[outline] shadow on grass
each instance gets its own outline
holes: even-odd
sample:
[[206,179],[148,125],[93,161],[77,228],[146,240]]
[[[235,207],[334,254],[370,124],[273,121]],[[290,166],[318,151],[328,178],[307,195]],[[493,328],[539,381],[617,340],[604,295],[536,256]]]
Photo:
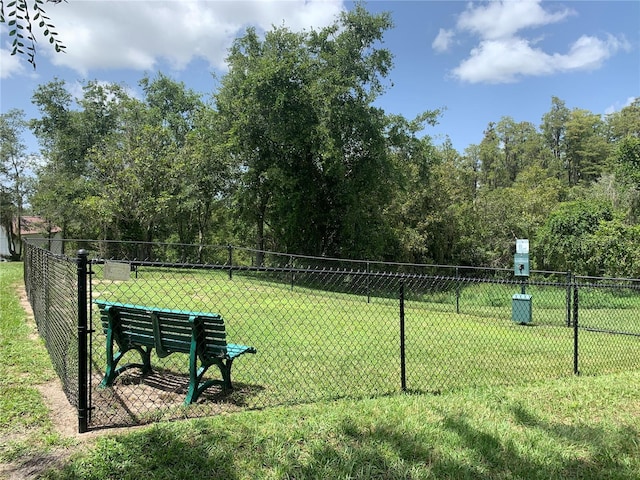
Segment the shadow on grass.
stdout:
[[230,416],[214,423],[204,420],[175,424],[159,424],[146,429],[112,437],[100,438],[92,452],[75,460],[50,478],[122,478],[143,478],[166,479],[174,478],[225,479],[257,478],[308,479],[350,478],[355,479],[549,479],[553,478],[608,479],[636,479],[639,437],[636,429],[629,427],[610,429],[585,424],[569,425],[559,422],[548,423],[518,405],[511,409],[509,424],[503,431],[486,422],[477,428],[472,419],[442,411],[421,425],[414,416],[405,423],[402,418],[392,414],[383,418],[342,414],[326,416],[315,413],[306,418],[304,414],[294,415],[286,411],[275,411],[264,420],[262,416]]
[[[445,416],[444,427],[459,439],[461,447],[471,453],[471,457],[476,458],[477,467],[467,468],[463,478],[510,478],[543,479],[557,478],[602,479],[638,479],[638,472],[628,464],[627,459],[637,457],[640,438],[636,429],[624,427],[613,431],[584,424],[568,425],[561,423],[547,423],[520,406],[514,406],[512,410],[514,423],[519,426],[508,430],[524,432],[522,436],[511,434],[505,439],[472,426],[465,418]],[[523,439],[516,444],[517,437]]]

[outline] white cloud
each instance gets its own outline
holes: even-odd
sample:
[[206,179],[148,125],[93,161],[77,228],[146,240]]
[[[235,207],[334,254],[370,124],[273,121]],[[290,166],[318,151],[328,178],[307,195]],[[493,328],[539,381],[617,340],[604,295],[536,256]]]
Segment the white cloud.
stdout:
[[9,49],[0,49],[0,79],[6,79],[15,76],[25,74],[27,71],[25,67],[24,60],[21,59],[21,55],[12,55]]
[[547,74],[552,72],[550,57],[542,51],[532,48],[526,40],[485,40],[472,50],[469,57],[453,70],[454,76],[462,80],[472,83],[506,83],[516,81],[521,75]]
[[440,53],[448,51],[450,49],[455,33],[453,30],[446,30],[441,28],[437,36],[434,40],[432,44],[433,49]]
[[616,102],[605,109],[604,114],[609,115],[621,110],[621,109],[631,105],[635,100],[637,98],[633,96],[626,98],[626,101],[620,102]]
[[[604,61],[621,49],[630,49],[627,40],[609,35],[605,38],[584,35],[568,46],[566,53],[548,52],[534,45],[539,44],[540,35],[535,39],[528,39],[522,31],[531,30],[562,21],[575,14],[573,10],[564,8],[552,10],[550,5],[539,0],[511,1],[501,0],[480,4],[470,3],[458,17],[454,31],[441,30],[432,47],[438,51],[444,51],[443,46],[453,37],[454,32],[470,34],[478,38],[478,43],[470,51],[468,57],[452,70],[452,76],[462,81],[472,83],[504,83],[515,82],[527,76],[540,76],[572,71],[591,70],[601,67]],[[448,32],[446,37],[440,38],[443,32]]]
[[592,69],[599,68],[604,61],[620,49],[626,50],[630,48],[627,42],[623,39],[619,39],[611,35],[605,40],[590,36],[583,35],[575,42],[571,46],[569,53],[562,58],[562,64],[558,66],[565,70],[588,69]]
[[539,0],[535,1],[494,1],[482,6],[476,6],[469,4],[466,10],[458,17],[457,29],[477,34],[484,39],[495,39],[511,37],[520,30],[559,22],[574,12],[566,9],[553,13],[547,11],[542,8]]
[[595,37],[583,36],[572,44],[567,54],[549,54],[539,49],[532,47],[529,41],[518,37],[498,40],[485,40],[472,50],[469,57],[453,70],[453,75],[461,80],[473,83],[507,83],[514,82],[525,76],[540,76],[563,72],[592,70],[600,67],[604,61],[625,44],[612,36],[604,41]]
[[285,25],[294,31],[312,27],[318,28],[331,23],[343,8],[342,0],[256,0],[238,1],[196,0],[181,1],[169,0],[110,1],[98,0],[86,0],[63,3],[49,7],[60,41],[67,46],[65,54],[48,53],[54,64],[67,66],[84,75],[91,69],[128,68],[143,71],[152,69],[161,60],[165,60],[175,69],[184,69],[193,58],[204,58],[212,67],[223,69],[227,50],[234,38],[242,34],[247,26],[252,25],[261,30],[268,30],[274,25]]

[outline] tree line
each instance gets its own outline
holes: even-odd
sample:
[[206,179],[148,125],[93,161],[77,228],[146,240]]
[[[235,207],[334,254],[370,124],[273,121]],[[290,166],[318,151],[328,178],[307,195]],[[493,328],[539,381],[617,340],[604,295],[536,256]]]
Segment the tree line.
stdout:
[[[288,253],[389,261],[510,267],[516,238],[529,238],[534,269],[569,271],[589,275],[640,276],[640,99],[605,117],[579,108],[569,109],[561,99],[552,96],[550,108],[537,125],[506,116],[487,125],[482,141],[458,153],[448,140],[437,146],[425,132],[442,114],[432,109],[411,120],[382,110],[374,102],[388,87],[393,54],[379,45],[392,23],[389,14],[371,14],[359,5],[323,29],[299,32],[276,26],[261,37],[251,28],[234,42],[228,53],[228,72],[220,78],[216,90],[208,98],[163,74],[141,78],[142,99],[131,95],[125,85],[85,81],[81,98],[73,98],[64,81],[56,79],[35,89],[32,99],[41,116],[28,122],[21,111],[2,113],[2,218],[4,223],[25,206],[62,228],[64,237],[211,244],[235,244]],[[39,165],[25,154],[19,132],[30,127],[42,147]]]

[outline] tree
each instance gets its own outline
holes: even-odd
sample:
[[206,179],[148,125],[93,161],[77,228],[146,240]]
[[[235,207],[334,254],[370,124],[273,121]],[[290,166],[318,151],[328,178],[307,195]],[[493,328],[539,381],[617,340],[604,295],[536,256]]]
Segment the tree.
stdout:
[[22,132],[28,127],[22,110],[14,109],[0,115],[0,210],[1,224],[6,232],[9,251],[12,258],[20,259],[22,251],[21,230],[21,220],[27,189],[26,171],[30,164],[29,158],[26,154],[26,146],[21,140]]
[[537,233],[534,256],[539,267],[543,269],[561,271],[570,271],[583,275],[598,275],[602,273],[600,265],[592,260],[598,252],[593,243],[593,236],[602,226],[614,219],[614,212],[609,205],[592,201],[581,200],[562,203],[550,213],[547,220]]
[[31,126],[42,147],[42,156],[46,162],[37,172],[37,181],[32,203],[34,209],[60,226],[64,238],[71,238],[77,235],[85,238],[97,234],[94,221],[84,209],[83,200],[91,194],[89,179],[93,167],[89,160],[88,152],[97,145],[119,125],[120,104],[126,96],[122,88],[115,84],[103,85],[97,82],[88,82],[83,87],[83,97],[76,102],[82,108],[78,110],[73,108],[74,102],[63,81],[57,79],[44,85],[39,86],[34,93],[32,100],[41,112],[41,118],[32,121]]
[[521,171],[535,164],[545,164],[544,150],[541,138],[534,125],[528,122],[516,122],[510,117],[506,116],[501,118],[497,124],[490,122],[480,145],[479,153],[481,160],[481,169],[483,173],[483,183],[486,188],[493,188],[508,187],[512,185]]
[[450,234],[456,228],[445,214],[450,201],[449,191],[440,185],[438,166],[446,162],[449,167],[456,162],[458,155],[449,142],[439,151],[433,146],[429,137],[418,138],[417,133],[424,129],[424,122],[434,125],[440,112],[435,111],[426,113],[409,122],[401,116],[390,116],[387,136],[390,155],[393,162],[396,180],[392,198],[385,210],[386,221],[392,231],[396,245],[388,250],[386,259],[414,262],[440,263],[451,257],[452,244]]
[[146,76],[139,82],[145,94],[145,102],[150,111],[148,121],[156,125],[167,129],[170,134],[172,141],[179,149],[185,145],[187,135],[193,130],[195,120],[199,112],[204,107],[199,94],[187,88],[183,82],[176,82],[160,72],[153,80]]
[[175,149],[176,155],[171,161],[171,185],[166,187],[172,192],[165,220],[168,235],[176,231],[178,241],[183,244],[197,241],[201,244],[206,237],[211,214],[212,201],[221,189],[212,179],[218,179],[219,169],[216,163],[218,141],[215,116],[208,113],[199,95],[184,85],[160,73],[154,78],[145,77],[139,82],[145,94],[146,122],[163,131],[169,147]]
[[545,143],[552,153],[555,162],[559,164],[563,161],[564,153],[564,142],[567,122],[570,114],[569,109],[565,106],[565,102],[557,97],[552,96],[552,103],[551,110],[543,115],[541,127],[542,133]]
[[565,157],[568,182],[570,186],[576,185],[581,182],[589,183],[595,181],[603,171],[610,153],[610,147],[605,134],[605,125],[600,116],[582,109],[575,109],[570,112],[566,125],[564,144],[565,144]]
[[623,139],[628,136],[640,137],[640,97],[636,97],[630,104],[619,111],[608,115],[606,119],[608,126],[610,139],[613,143]]
[[391,24],[387,14],[371,15],[359,5],[351,11],[342,13],[335,23],[319,31],[295,33],[283,28],[276,28],[266,34],[262,41],[253,29],[234,42],[228,58],[229,70],[216,97],[216,106],[225,125],[229,145],[238,163],[238,203],[245,218],[254,225],[257,249],[263,250],[269,239],[271,248],[313,254],[371,257],[382,255],[385,240],[383,210],[390,198],[391,164],[387,155],[385,134],[387,119],[383,112],[371,105],[383,89],[381,78],[387,75],[391,64],[390,52],[374,47]]
[[621,168],[623,175],[628,177],[635,185],[636,189],[640,190],[640,137],[628,135],[619,142],[616,148],[615,156]]
[[499,140],[495,128],[495,122],[490,122],[485,131],[484,136],[479,146],[479,154],[481,170],[481,178],[480,183],[483,188],[495,189],[502,185],[500,167],[501,159],[500,161]]
[[[12,38],[11,51],[11,55],[17,54],[26,56],[28,61],[36,69],[36,45],[37,41],[33,31],[35,24],[39,28],[44,36],[54,48],[56,52],[64,52],[66,47],[57,39],[58,35],[52,23],[43,8],[44,0],[34,0],[31,4],[26,0],[13,0],[5,7],[4,1],[0,1],[0,23],[7,23],[9,30],[9,37]],[[48,2],[59,3],[63,0],[46,0]]]

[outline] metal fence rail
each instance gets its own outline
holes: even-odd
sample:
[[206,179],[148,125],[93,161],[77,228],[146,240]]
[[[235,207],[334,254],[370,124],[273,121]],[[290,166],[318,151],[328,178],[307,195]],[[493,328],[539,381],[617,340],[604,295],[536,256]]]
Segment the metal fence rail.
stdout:
[[[87,253],[74,258],[52,255],[36,245],[26,246],[25,280],[38,325],[70,399],[79,410],[79,429],[146,423],[159,420],[212,415],[236,410],[346,398],[361,398],[404,392],[438,393],[477,386],[511,385],[577,374],[596,375],[639,368],[640,364],[640,282],[632,279],[597,279],[573,276],[565,272],[533,272],[526,281],[514,279],[511,271],[430,265],[391,264],[298,256],[230,247],[74,241],[65,249],[83,248]],[[224,319],[228,341],[256,347],[256,355],[244,355],[233,363],[233,391],[226,391],[217,385],[207,389],[194,405],[183,406],[189,380],[189,355],[176,353],[160,358],[155,349],[151,356],[152,372],[145,374],[134,367],[117,377],[112,386],[101,387],[106,365],[106,338],[95,300],[165,309],[219,313]],[[525,291],[530,296],[531,322],[514,321],[517,295]],[[122,361],[140,362],[137,352],[127,352]],[[211,369],[207,375],[214,378],[220,373]]]

